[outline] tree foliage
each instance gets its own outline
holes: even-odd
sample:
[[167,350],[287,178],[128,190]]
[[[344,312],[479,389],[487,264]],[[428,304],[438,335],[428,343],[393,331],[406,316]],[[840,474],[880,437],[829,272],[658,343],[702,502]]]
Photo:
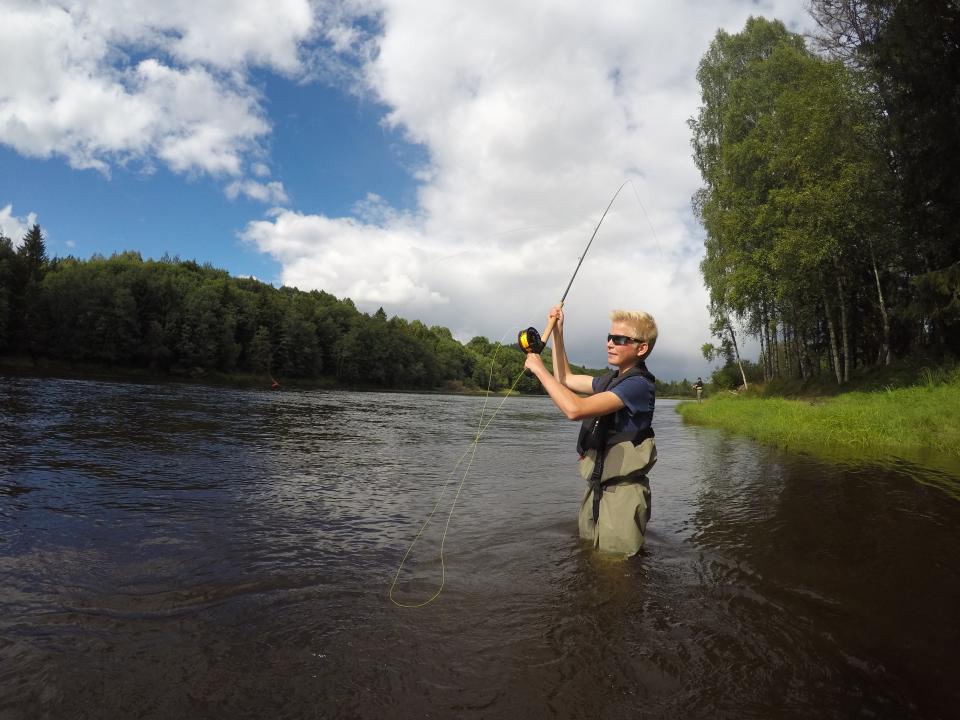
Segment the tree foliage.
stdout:
[[[276,288],[256,280],[232,278],[225,271],[179,259],[143,260],[136,251],[82,260],[73,257],[48,260],[39,226],[35,226],[17,251],[8,238],[0,237],[0,353],[86,364],[148,368],[156,372],[198,376],[209,372],[266,374],[281,378],[315,379],[324,377],[344,384],[390,388],[504,389],[510,387],[522,372],[523,354],[518,348],[491,343],[482,337],[463,345],[445,328],[388,316],[382,307],[371,315],[358,311],[352,302],[321,291],[305,292],[289,287]],[[517,389],[526,392],[542,392],[534,378],[521,377]]]
[[[801,376],[831,371],[843,383],[854,366],[889,361],[895,353],[906,354],[925,344],[951,350],[948,329],[957,327],[947,298],[954,275],[946,270],[960,259],[960,182],[953,166],[960,147],[960,104],[956,48],[956,3],[911,1],[856,2],[822,0],[811,7],[821,29],[819,56],[779,22],[752,17],[739,34],[719,31],[698,68],[703,104],[691,122],[693,155],[704,182],[692,201],[706,232],[702,272],[709,291],[714,334],[736,346],[735,324],[760,341],[763,376]],[[923,62],[933,65],[936,82],[924,75]],[[934,157],[932,135],[946,152]],[[934,272],[925,284],[918,276]]]

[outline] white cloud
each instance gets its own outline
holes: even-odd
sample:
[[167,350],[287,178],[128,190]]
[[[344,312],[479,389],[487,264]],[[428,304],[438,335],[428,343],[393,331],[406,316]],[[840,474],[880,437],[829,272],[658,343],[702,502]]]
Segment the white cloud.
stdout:
[[[244,238],[278,258],[284,265],[283,280],[285,284],[303,288],[336,288],[340,294],[353,298],[362,298],[367,304],[396,307],[402,305],[412,311],[410,317],[417,317],[416,310],[447,303],[448,299],[439,290],[429,287],[422,269],[435,249],[437,244],[420,235],[415,228],[399,217],[391,227],[369,225],[350,219],[330,219],[319,216],[307,216],[293,211],[282,210],[273,212],[274,220],[249,223]],[[324,258],[323,264],[315,262],[318,253]]]
[[[54,3],[45,3],[68,15],[76,26],[92,38],[100,38],[117,49],[160,50],[182,65],[203,64],[229,71],[242,66],[265,66],[283,72],[297,72],[300,62],[299,45],[313,33],[313,11],[308,0],[213,0],[166,0],[162,3],[151,0],[60,0]],[[4,6],[30,8],[41,4],[14,0],[4,0]]]
[[257,146],[269,131],[257,91],[246,78],[249,67],[262,66],[285,74],[301,71],[300,46],[313,33],[313,18],[309,0],[245,0],[241,7],[226,0],[167,0],[65,0],[49,3],[0,0],[0,142],[29,157],[63,156],[74,168],[95,168],[107,174],[113,164],[139,160],[148,167],[154,157],[166,162],[173,171],[239,175],[243,156]]
[[[119,163],[164,164],[177,173],[218,175],[229,198],[246,197],[281,207],[290,204],[283,182],[270,180],[267,104],[251,70],[264,69],[296,78],[332,80],[388,109],[382,123],[422,146],[429,161],[414,174],[419,183],[414,211],[400,212],[372,193],[356,198],[351,217],[327,217],[310,208],[277,209],[247,226],[240,236],[281,261],[285,283],[351,297],[362,307],[447,325],[463,340],[475,334],[511,339],[522,325],[542,325],[549,306],[558,300],[611,194],[626,178],[633,180],[614,205],[567,299],[568,339],[575,361],[601,365],[608,310],[617,307],[648,309],[658,320],[662,334],[650,366],[668,376],[705,374],[698,347],[708,339],[707,299],[698,270],[703,244],[689,201],[700,180],[692,163],[686,121],[699,106],[696,65],[719,27],[737,32],[751,13],[780,18],[798,27],[810,25],[800,0],[592,2],[573,0],[553,3],[369,0],[87,0],[0,0],[0,141],[27,157],[63,157],[74,167],[108,172]],[[21,224],[8,205],[0,220]],[[645,205],[657,236],[651,231],[638,199]]]
[[358,44],[363,41],[363,36],[357,28],[346,25],[342,25],[338,24],[330,27],[325,30],[324,35],[330,43],[332,51],[336,53],[345,53],[352,52]]
[[30,229],[37,221],[37,215],[34,213],[30,213],[24,218],[13,216],[13,211],[12,204],[9,204],[4,207],[0,208],[0,235],[4,236],[11,239],[14,247],[19,247],[22,243],[24,237]]
[[[338,6],[337,24],[328,22],[326,36],[360,62],[366,91],[390,109],[383,121],[429,151],[430,166],[422,170],[416,214],[394,213],[376,196],[359,200],[355,219],[287,212],[250,224],[242,236],[283,263],[283,282],[351,297],[365,310],[383,304],[388,312],[448,325],[462,340],[476,334],[513,339],[520,326],[542,325],[549,306],[558,300],[609,198],[624,179],[632,179],[611,210],[567,299],[568,343],[576,360],[600,366],[609,309],[616,307],[648,309],[657,319],[662,333],[650,365],[668,376],[706,374],[698,348],[708,339],[707,296],[698,270],[703,241],[690,209],[690,198],[700,181],[691,159],[687,122],[700,104],[695,69],[718,28],[739,31],[751,13],[780,18],[794,27],[809,23],[801,2],[543,3],[422,1],[415,3],[388,1]],[[348,31],[344,11],[376,19],[379,35]],[[641,199],[659,236],[659,245],[637,200]]]
[[234,200],[242,194],[248,198],[276,206],[289,204],[289,200],[282,183],[278,181],[273,181],[262,183],[250,180],[232,182],[225,189],[225,193],[229,199]]

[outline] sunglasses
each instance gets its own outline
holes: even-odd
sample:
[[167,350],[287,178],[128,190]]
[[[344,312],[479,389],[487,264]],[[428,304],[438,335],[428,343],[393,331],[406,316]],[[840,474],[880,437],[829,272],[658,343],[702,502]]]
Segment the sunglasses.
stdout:
[[608,334],[607,339],[608,343],[612,341],[615,346],[622,346],[633,343],[640,343],[644,342],[643,340],[623,335]]

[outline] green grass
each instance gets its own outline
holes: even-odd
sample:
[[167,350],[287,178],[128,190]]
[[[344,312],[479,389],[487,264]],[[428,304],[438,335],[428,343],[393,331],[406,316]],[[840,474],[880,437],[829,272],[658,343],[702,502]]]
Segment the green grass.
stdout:
[[683,403],[677,408],[686,421],[718,427],[773,445],[823,454],[839,451],[865,455],[929,450],[960,457],[960,368],[921,368],[917,384],[907,387],[887,387],[870,391],[847,392],[837,396],[794,399],[779,397],[738,396],[722,392],[701,404]]

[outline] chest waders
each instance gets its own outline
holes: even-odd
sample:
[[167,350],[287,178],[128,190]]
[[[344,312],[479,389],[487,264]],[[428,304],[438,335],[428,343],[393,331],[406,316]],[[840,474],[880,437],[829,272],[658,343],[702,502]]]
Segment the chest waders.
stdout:
[[[649,490],[645,473],[657,462],[653,430],[649,427],[639,430],[618,432],[613,428],[616,412],[607,415],[585,420],[582,424],[577,447],[581,457],[581,475],[589,486],[588,493],[592,494],[592,520],[594,541],[603,549],[607,542],[599,536],[601,509],[605,486],[612,492],[623,483],[643,486],[635,490],[643,496],[643,516],[638,539],[632,529],[618,537],[615,529],[609,540],[615,545],[609,549],[634,554],[642,543],[642,530],[649,516]],[[642,362],[619,377],[612,371],[602,376],[597,393],[607,391],[631,377],[640,376],[654,384],[655,379]],[[616,522],[622,524],[630,520],[628,507],[617,508]],[[581,522],[581,536],[585,534]]]

